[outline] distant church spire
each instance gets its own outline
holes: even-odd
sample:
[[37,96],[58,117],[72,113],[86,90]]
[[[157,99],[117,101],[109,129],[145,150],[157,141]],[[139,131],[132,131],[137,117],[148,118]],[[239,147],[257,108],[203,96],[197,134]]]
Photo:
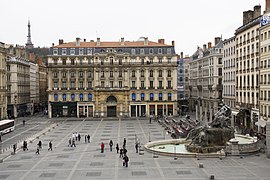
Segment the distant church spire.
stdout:
[[31,34],[30,27],[31,29],[30,20],[28,20],[28,32],[27,39],[26,48],[29,49],[35,48],[34,47],[31,40]]

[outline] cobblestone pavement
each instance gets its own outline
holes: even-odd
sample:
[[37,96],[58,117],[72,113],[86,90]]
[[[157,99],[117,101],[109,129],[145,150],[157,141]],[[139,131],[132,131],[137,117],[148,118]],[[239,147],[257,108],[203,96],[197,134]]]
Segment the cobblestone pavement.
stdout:
[[[62,120],[57,123],[57,119],[53,121],[59,125],[44,132],[40,137],[29,144],[29,151],[18,150],[15,155],[9,155],[11,151],[1,154],[0,156],[3,161],[0,165],[0,180],[15,180],[58,179],[76,180],[85,179],[156,179],[209,179],[212,174],[216,179],[253,180],[266,179],[270,180],[270,160],[263,154],[240,157],[226,157],[221,160],[213,158],[209,159],[179,158],[175,161],[173,157],[163,157],[153,158],[152,154],[145,152],[142,156],[135,152],[134,144],[136,136],[143,145],[149,141],[168,139],[170,138],[163,130],[161,126],[155,122],[149,123],[148,119],[124,119],[112,118],[108,119],[74,119]],[[127,148],[130,161],[128,168],[122,166],[122,160],[116,152],[115,148],[116,142],[122,147],[123,138],[127,138]],[[82,138],[80,142],[76,142],[76,147],[68,147],[68,141],[74,131],[81,134]],[[35,154],[39,139],[44,143],[39,155]],[[90,134],[91,138],[91,143],[85,143],[84,138],[85,134]],[[100,143],[105,142],[105,152],[100,154]],[[111,139],[114,143],[114,147],[112,153],[109,149],[108,144]],[[53,151],[48,151],[48,142],[52,141],[53,147]],[[198,167],[201,162],[203,164],[203,168]]]

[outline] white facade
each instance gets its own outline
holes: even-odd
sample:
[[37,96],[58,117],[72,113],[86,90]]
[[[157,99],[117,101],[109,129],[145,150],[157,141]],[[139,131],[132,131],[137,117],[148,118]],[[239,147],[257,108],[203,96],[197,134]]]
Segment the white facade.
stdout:
[[38,71],[39,69],[38,65],[32,62],[30,62],[30,103],[28,107],[29,113],[30,111],[32,115],[34,112],[34,105],[39,103],[39,78]]

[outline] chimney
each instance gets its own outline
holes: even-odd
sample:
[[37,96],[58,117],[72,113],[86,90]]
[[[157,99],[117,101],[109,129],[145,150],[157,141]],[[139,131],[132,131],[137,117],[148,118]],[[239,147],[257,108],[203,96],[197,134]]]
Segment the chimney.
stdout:
[[216,45],[221,41],[221,37],[215,37],[215,45]]
[[203,44],[203,51],[206,51],[207,45],[205,44]]
[[64,43],[63,39],[59,39],[59,45],[63,44]]
[[144,37],[144,45],[148,45],[148,37]]
[[265,12],[267,12],[265,13],[270,12],[270,0],[266,0],[266,7]]
[[86,42],[86,39],[84,39],[84,42]]
[[97,46],[100,46],[100,38],[97,38]]
[[80,46],[80,38],[77,37],[76,40],[76,46]]
[[163,44],[165,43],[165,40],[163,39],[158,39],[158,43]]
[[175,46],[175,41],[172,41],[172,46]]
[[208,42],[208,48],[209,50],[212,46],[212,43],[210,42]]
[[183,52],[180,53],[180,58],[183,59]]
[[52,43],[52,47],[54,47],[54,43]]
[[121,41],[121,46],[125,45],[124,44],[124,38],[122,36]]
[[260,15],[261,17],[261,6],[259,5],[255,6],[254,5],[253,17],[254,19],[259,17]]

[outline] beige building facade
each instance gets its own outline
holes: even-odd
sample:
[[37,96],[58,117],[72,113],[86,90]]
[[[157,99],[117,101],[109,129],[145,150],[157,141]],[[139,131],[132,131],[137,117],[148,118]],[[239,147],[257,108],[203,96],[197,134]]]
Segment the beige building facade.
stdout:
[[222,99],[222,76],[223,76],[222,72],[223,66],[222,62],[223,54],[223,40],[219,37],[215,37],[215,44],[212,48],[211,42],[208,43],[208,46],[204,44],[202,49],[198,47],[196,52],[192,56],[189,64],[190,68],[189,72],[190,74],[190,96],[191,104],[194,104],[196,112],[196,118],[201,124],[205,124],[212,121],[214,114],[218,111],[219,105]]
[[142,38],[137,41],[126,41],[122,37],[120,42],[102,42],[98,37],[96,42],[92,41],[88,42],[77,38],[75,42],[64,43],[63,40],[59,40],[59,45],[51,47],[51,54],[48,58],[48,109],[49,117],[62,116],[87,117],[131,117],[157,115],[176,115],[177,111],[177,56],[174,49],[174,42],[170,45],[165,44],[163,38],[156,42],[149,41],[148,38]]
[[6,77],[7,73],[6,70],[7,52],[5,48],[5,44],[0,42],[0,119],[6,119],[7,117],[7,95],[6,93],[7,89],[7,85],[6,81],[7,75]]

